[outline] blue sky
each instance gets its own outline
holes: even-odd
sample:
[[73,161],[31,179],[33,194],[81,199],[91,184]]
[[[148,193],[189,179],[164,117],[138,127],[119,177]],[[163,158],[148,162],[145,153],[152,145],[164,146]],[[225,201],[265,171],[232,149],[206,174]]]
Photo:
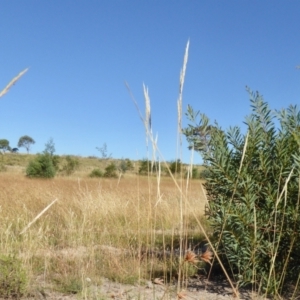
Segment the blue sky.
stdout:
[[[0,61],[0,90],[15,76],[28,66],[29,70],[0,101],[0,138],[8,139],[12,148],[16,146],[21,135],[29,135],[36,140],[31,153],[42,152],[48,139],[53,138],[57,154],[69,154],[85,156],[95,155],[102,156],[96,149],[106,143],[109,152],[116,158],[140,159],[147,156],[144,128],[123,81],[127,81],[143,113],[144,112],[143,83],[148,87],[151,102],[153,133],[158,135],[158,146],[166,160],[177,159],[177,104],[179,85],[179,76],[186,44],[190,40],[189,57],[183,94],[183,113],[188,104],[206,114],[225,128],[234,125],[242,125],[245,116],[250,113],[249,97],[245,89],[246,84],[253,90],[258,90],[275,110],[300,102],[300,70],[295,69],[300,63],[300,1],[254,0],[217,1],[211,0],[126,0],[74,0],[28,1],[3,0],[0,4],[0,28],[1,32]],[[189,162],[190,154],[184,141],[182,159]],[[201,162],[196,153],[195,162]],[[188,121],[183,117],[183,125]]]

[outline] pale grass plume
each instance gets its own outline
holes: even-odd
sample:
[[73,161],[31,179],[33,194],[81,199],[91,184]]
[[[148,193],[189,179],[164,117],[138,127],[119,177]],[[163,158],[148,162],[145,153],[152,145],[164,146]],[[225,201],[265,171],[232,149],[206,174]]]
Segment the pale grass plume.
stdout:
[[25,233],[29,227],[33,224],[46,212],[58,199],[53,200],[47,207],[45,207],[30,223],[19,233],[21,234]]
[[178,131],[180,134],[182,130],[181,126],[182,122],[182,98],[184,82],[187,64],[188,58],[189,45],[189,41],[188,41],[186,46],[183,64],[183,66],[180,73],[179,92],[179,97],[177,102],[178,118]]
[[151,130],[151,109],[149,93],[148,89],[143,83],[143,89],[145,101],[145,117],[144,121],[146,130],[147,130],[147,134],[150,134]]
[[28,71],[28,68],[27,68],[22,71],[8,83],[6,87],[0,92],[0,98],[5,95],[14,84]]

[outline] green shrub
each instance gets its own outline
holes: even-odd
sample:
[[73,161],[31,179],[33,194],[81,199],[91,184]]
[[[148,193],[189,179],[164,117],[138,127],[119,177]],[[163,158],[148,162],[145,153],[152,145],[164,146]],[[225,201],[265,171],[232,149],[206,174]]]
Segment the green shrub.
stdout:
[[17,258],[12,256],[0,255],[0,298],[16,298],[18,299],[25,294],[27,287],[27,276],[25,271],[22,267],[21,262]]
[[103,177],[103,173],[98,167],[97,169],[93,169],[89,175],[89,177],[95,178],[93,177]]
[[122,159],[119,165],[119,169],[123,172],[121,173],[126,173],[126,171],[133,170],[134,168],[134,167],[130,159],[126,158],[128,159]]
[[[300,167],[300,113],[295,105],[281,111],[273,112],[269,109],[268,105],[258,93],[249,92],[253,113],[246,118],[247,134],[242,134],[240,127],[232,127],[224,132],[216,123],[213,127],[205,115],[200,115],[200,122],[195,125],[191,125],[183,131],[191,145],[202,154],[203,159],[209,170],[207,174],[205,186],[209,202],[207,215],[214,232],[217,241],[215,247],[228,271],[240,285],[253,284],[256,288],[260,287],[264,292],[276,294],[281,292],[285,287],[287,280],[296,280],[300,271],[300,220],[299,207],[300,198],[299,189]],[[195,122],[197,115],[189,106],[188,116],[191,121]]]
[[30,161],[26,169],[26,174],[28,177],[47,178],[52,178],[54,177],[56,172],[54,167],[53,164],[52,157],[48,154],[38,154],[34,159]]
[[113,178],[117,177],[117,168],[115,164],[114,163],[110,163],[105,169],[104,175],[102,176],[106,177]]
[[182,168],[182,164],[180,159],[178,159],[176,160],[171,162],[169,166],[169,168],[172,174],[179,173],[180,173]]
[[61,170],[62,174],[66,175],[68,176],[72,174],[78,169],[79,165],[79,161],[78,159],[68,155],[68,156],[65,157],[66,162],[63,166]]
[[151,162],[151,161],[147,159],[142,159],[144,160],[139,161],[140,166],[139,167],[139,173],[140,175],[144,175],[153,174],[153,172],[157,172],[159,168],[157,162]]
[[60,161],[60,156],[58,155],[53,155],[51,156],[53,165],[56,171],[59,171]]
[[148,159],[144,159],[140,161],[139,174],[142,175],[148,175],[146,174],[150,173],[151,169],[151,161],[147,160]]

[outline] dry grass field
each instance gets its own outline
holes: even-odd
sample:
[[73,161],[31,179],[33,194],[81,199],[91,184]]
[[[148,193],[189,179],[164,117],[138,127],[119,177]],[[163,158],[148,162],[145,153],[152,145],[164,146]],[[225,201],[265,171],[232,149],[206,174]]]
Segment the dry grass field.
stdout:
[[[122,177],[121,180],[104,178],[95,179],[73,175],[72,177],[57,177],[50,180],[25,178],[22,167],[8,166],[7,172],[0,172],[0,250],[3,255],[11,255],[20,260],[27,277],[27,290],[31,293],[37,289],[59,291],[67,293],[81,293],[87,290],[90,284],[100,284],[103,277],[122,283],[132,283],[159,278],[166,280],[177,277],[179,263],[170,250],[178,248],[181,213],[183,214],[183,241],[185,250],[204,239],[195,219],[204,221],[203,214],[206,201],[202,191],[200,180],[178,180],[182,193],[178,189],[170,177],[162,177],[159,182],[156,177],[139,176],[132,174]],[[36,216],[56,198],[58,200],[35,221]],[[180,207],[181,197],[184,197],[184,208]],[[197,268],[192,268],[184,272],[196,272]],[[169,251],[167,255],[163,250]]]

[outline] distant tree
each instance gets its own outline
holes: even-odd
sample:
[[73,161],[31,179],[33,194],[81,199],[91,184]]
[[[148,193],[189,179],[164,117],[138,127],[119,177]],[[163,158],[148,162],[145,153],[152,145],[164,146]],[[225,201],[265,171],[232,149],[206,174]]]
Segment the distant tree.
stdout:
[[35,144],[35,143],[34,139],[27,135],[23,135],[25,136],[20,137],[18,144],[19,149],[20,148],[22,147],[26,149],[27,153],[29,153],[31,145]]
[[105,142],[102,147],[96,147],[96,149],[100,152],[102,157],[100,158],[105,160],[107,159],[110,159],[112,155],[111,153],[109,154],[108,155],[107,145]]
[[48,153],[50,156],[54,156],[53,155],[55,152],[55,142],[54,144],[53,138],[50,138],[46,144],[45,143],[45,148],[44,153]]
[[9,145],[9,141],[6,139],[0,139],[0,148],[3,152],[4,153],[6,151],[10,151],[11,149],[11,147]]
[[12,148],[11,151],[12,153],[16,153],[20,150],[19,149],[15,147],[16,148]]

